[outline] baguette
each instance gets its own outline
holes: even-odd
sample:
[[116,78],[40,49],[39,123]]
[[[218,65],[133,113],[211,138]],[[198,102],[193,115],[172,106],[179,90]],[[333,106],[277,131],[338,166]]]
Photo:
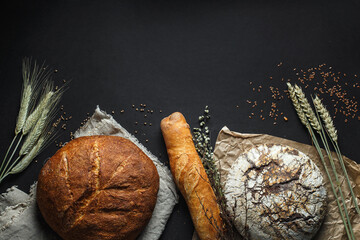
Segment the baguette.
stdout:
[[161,121],[161,128],[167,149],[172,174],[176,184],[183,196],[187,204],[196,232],[201,240],[209,240],[220,239],[219,233],[222,233],[223,224],[220,215],[220,210],[217,204],[215,195],[211,186],[207,175],[193,143],[192,136],[189,126],[181,113],[175,112]]

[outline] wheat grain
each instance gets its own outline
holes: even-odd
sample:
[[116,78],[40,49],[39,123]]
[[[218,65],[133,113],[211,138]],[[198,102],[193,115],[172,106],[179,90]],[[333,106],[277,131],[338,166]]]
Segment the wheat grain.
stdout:
[[289,83],[287,83],[288,88],[289,92],[290,98],[292,101],[294,107],[300,120],[303,125],[307,126],[308,124],[305,113],[304,113],[298,100],[296,96],[296,94],[293,86]]
[[321,130],[321,126],[317,119],[315,114],[304,93],[301,88],[297,85],[295,83],[295,90],[296,96],[297,96],[301,106],[311,126],[318,132],[322,131]]
[[313,100],[314,105],[316,109],[319,113],[322,120],[324,122],[325,128],[329,134],[331,138],[334,142],[337,142],[338,137],[336,128],[335,127],[332,119],[328,111],[320,100],[317,95]]

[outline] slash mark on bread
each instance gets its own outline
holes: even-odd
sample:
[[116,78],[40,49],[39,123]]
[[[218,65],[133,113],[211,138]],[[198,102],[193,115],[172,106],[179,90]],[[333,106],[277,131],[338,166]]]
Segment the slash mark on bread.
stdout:
[[72,224],[71,227],[72,228],[80,221],[82,220],[86,213],[86,209],[88,206],[96,197],[101,191],[100,186],[99,172],[100,172],[100,160],[99,150],[97,142],[95,142],[93,146],[92,154],[90,154],[94,156],[91,171],[89,172],[90,177],[92,174],[95,177],[91,178],[90,182],[93,178],[94,184],[89,183],[90,186],[94,185],[94,189],[90,196],[86,198],[86,197],[81,201],[78,208],[75,212],[78,213],[75,217],[75,219]]
[[[71,190],[69,178],[69,165],[66,153],[65,151],[62,156],[62,161],[63,159],[65,169],[64,172],[65,184],[68,190],[71,201],[73,201],[73,194]],[[64,210],[66,210],[65,208]]]
[[[89,194],[84,193],[83,197],[78,202],[73,204],[72,208],[74,209],[73,212],[77,213],[71,222],[69,230],[70,229],[77,225],[84,217],[88,213],[87,208],[96,197],[103,191],[109,189],[114,189],[110,186],[109,186],[112,180],[117,174],[121,173],[130,158],[130,155],[119,164],[114,172],[105,186],[101,186],[100,179],[100,171],[101,159],[99,151],[99,147],[97,142],[95,142],[92,148],[91,158],[93,158],[91,171],[89,172],[90,178],[89,186],[95,186],[89,190],[92,191],[87,193]],[[127,186],[123,188],[116,188],[123,191],[127,191]]]

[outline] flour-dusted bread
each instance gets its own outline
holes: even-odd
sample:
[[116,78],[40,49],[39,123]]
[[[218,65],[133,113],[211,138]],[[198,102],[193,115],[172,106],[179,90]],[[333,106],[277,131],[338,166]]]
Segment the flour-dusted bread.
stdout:
[[312,238],[320,227],[325,214],[327,197],[322,175],[320,171],[310,158],[303,153],[297,150],[287,146],[266,144],[257,146],[240,155],[231,168],[225,183],[224,192],[227,203],[227,207],[234,217],[234,223],[238,231],[246,238],[263,240],[272,239],[287,239],[304,240]]
[[37,202],[43,217],[53,230],[66,240],[97,240],[102,239],[106,240],[135,239],[146,225],[151,217],[156,201],[159,184],[159,178],[156,168],[151,160],[134,144],[130,141],[120,137],[110,136],[93,136],[89,137],[81,137],[71,141],[57,152],[43,167],[39,176],[37,188]]

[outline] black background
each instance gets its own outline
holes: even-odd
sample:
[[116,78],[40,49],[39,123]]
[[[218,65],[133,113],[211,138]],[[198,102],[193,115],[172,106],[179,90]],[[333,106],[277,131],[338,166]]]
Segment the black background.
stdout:
[[[213,145],[220,129],[225,125],[235,131],[253,133],[265,133],[305,143],[311,144],[311,140],[297,118],[288,99],[282,100],[281,110],[289,118],[288,122],[278,120],[275,126],[269,117],[263,121],[258,118],[249,119],[252,109],[246,100],[271,99],[271,92],[265,89],[259,93],[254,93],[248,82],[269,86],[269,77],[273,76],[271,84],[283,91],[287,86],[280,80],[282,76],[288,77],[294,74],[293,67],[306,69],[324,63],[349,75],[360,74],[360,4],[356,1],[51,1],[11,1],[7,6],[1,6],[0,69],[0,107],[1,111],[0,152],[3,157],[13,136],[21,91],[21,62],[23,57],[28,56],[41,62],[45,60],[48,65],[59,71],[54,74],[54,79],[60,87],[64,78],[71,81],[61,103],[67,115],[72,117],[58,141],[68,142],[70,132],[74,132],[97,105],[110,114],[113,110],[115,119],[130,132],[138,131],[137,138],[154,154],[167,164],[166,151],[159,126],[161,119],[175,111],[182,111],[191,126],[198,126],[197,118],[207,104],[210,108],[212,117],[210,121],[211,134]],[[360,120],[352,119],[346,124],[342,116],[334,120],[340,135],[339,140],[343,153],[359,163]],[[186,205],[182,197],[173,212],[161,239],[191,239],[193,228]],[[53,143],[22,173],[8,178],[0,185],[0,193],[15,184],[25,191],[35,181],[44,161],[55,153],[57,146]],[[143,113],[135,111],[132,105],[146,104],[148,109],[153,109],[154,113],[145,118]],[[348,93],[359,99],[359,88]],[[332,112],[330,98],[324,101]],[[357,78],[351,78],[350,84],[359,82]],[[153,125],[144,126],[145,121]],[[276,67],[282,61],[282,67]]]

